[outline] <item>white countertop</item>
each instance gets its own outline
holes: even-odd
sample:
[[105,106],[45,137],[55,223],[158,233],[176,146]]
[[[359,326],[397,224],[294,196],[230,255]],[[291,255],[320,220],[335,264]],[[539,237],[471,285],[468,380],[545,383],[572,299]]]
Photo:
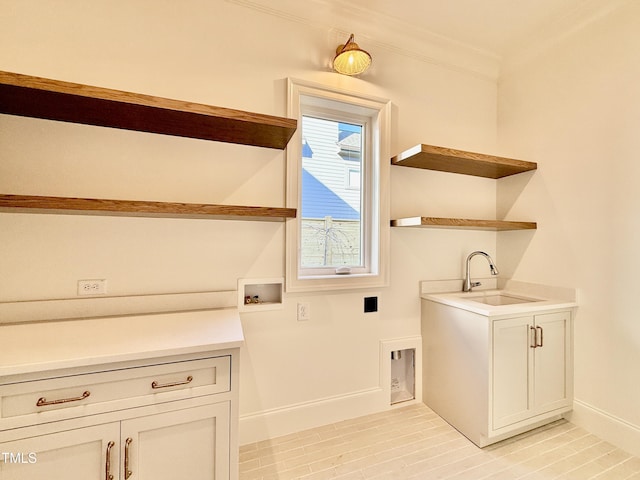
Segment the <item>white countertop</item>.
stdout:
[[[569,300],[544,298],[507,290],[480,290],[471,292],[423,293],[420,298],[451,306],[489,317],[506,317],[521,314],[533,313],[557,309],[573,308],[577,306],[577,302]],[[499,295],[498,294],[529,299],[524,303],[519,303],[507,305],[491,305],[475,301],[474,298],[485,296]]]
[[212,351],[240,347],[245,342],[237,308],[222,309],[179,312],[156,314],[33,323],[0,326],[0,376],[20,374],[117,362]]

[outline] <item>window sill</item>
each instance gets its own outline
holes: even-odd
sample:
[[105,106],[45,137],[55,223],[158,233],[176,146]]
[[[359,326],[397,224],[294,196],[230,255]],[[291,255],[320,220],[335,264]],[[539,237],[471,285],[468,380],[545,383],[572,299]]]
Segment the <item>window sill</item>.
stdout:
[[330,291],[387,287],[389,284],[387,278],[379,274],[348,274],[346,275],[335,275],[299,277],[293,279],[287,278],[286,285],[287,292],[307,292]]

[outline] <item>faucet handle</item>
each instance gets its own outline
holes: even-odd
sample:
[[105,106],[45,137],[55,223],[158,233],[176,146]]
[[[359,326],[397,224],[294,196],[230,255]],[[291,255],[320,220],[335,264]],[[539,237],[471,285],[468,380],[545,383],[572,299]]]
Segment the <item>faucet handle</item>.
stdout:
[[482,285],[481,282],[477,281],[479,282],[471,282],[471,284],[470,284],[472,288],[475,287],[481,286]]

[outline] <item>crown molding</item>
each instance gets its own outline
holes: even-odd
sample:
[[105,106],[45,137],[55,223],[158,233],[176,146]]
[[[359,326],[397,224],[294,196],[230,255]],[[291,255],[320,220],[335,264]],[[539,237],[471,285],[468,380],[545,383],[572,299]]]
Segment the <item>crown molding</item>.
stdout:
[[338,4],[331,0],[306,0],[302,3],[298,0],[226,0],[227,2],[265,14],[275,16],[282,19],[327,30],[328,34],[327,41],[332,49],[344,42],[350,33],[355,33],[357,42],[369,49],[382,49],[395,54],[456,71],[482,77],[493,81],[497,79],[500,66],[500,57],[492,52],[486,51],[432,32],[400,20],[383,15],[369,9],[347,4]]
[[524,35],[512,43],[510,48],[504,55],[502,60],[499,75],[500,79],[510,75],[559,43],[584,29],[613,12],[631,3],[636,0],[586,0],[577,6],[566,10],[561,14],[549,19],[541,28]]
[[513,39],[503,55],[474,47],[401,20],[383,15],[370,9],[330,0],[227,0],[227,2],[265,14],[312,27],[327,30],[327,45],[318,47],[330,50],[345,41],[350,33],[355,33],[358,43],[370,50],[383,50],[429,64],[495,81],[511,73],[567,38],[614,11],[637,0],[586,0],[550,17],[540,28],[525,32],[518,38]]

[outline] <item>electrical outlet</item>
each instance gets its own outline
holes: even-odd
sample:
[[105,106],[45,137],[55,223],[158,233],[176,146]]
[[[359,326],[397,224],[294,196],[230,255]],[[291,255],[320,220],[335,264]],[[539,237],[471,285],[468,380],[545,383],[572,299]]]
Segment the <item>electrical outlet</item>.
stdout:
[[89,280],[79,280],[78,285],[77,296],[101,295],[105,295],[107,293],[106,286],[106,279],[93,279]]
[[300,321],[309,321],[311,318],[311,314],[310,303],[306,302],[301,302],[297,304],[297,320]]

